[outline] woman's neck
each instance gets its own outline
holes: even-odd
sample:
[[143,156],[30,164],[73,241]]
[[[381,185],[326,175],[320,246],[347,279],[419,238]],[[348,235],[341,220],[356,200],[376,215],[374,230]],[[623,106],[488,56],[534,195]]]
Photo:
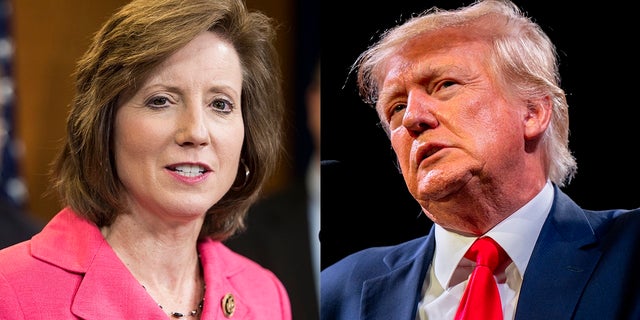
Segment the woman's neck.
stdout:
[[160,231],[148,228],[148,224],[141,225],[130,215],[121,215],[111,226],[101,228],[101,232],[118,257],[159,306],[168,314],[175,312],[186,315],[192,311],[197,310],[204,296],[204,281],[197,248],[198,231],[185,234],[176,229]]

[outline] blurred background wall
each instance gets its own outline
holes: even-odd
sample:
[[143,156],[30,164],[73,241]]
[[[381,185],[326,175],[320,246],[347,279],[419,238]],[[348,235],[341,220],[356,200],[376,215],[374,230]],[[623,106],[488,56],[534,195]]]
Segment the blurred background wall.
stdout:
[[[16,166],[5,170],[14,170],[23,183],[25,193],[21,194],[21,185],[14,182],[14,199],[30,213],[46,221],[60,210],[57,194],[46,194],[49,183],[48,171],[50,163],[65,134],[65,120],[73,92],[73,82],[72,75],[76,61],[86,49],[93,34],[114,11],[129,1],[121,0],[86,1],[82,0],[1,0],[3,14],[8,20],[9,35],[12,40],[10,75],[12,79],[13,97],[11,109],[5,116],[9,122],[14,143],[8,143],[7,147],[16,158]],[[286,184],[305,167],[306,159],[311,148],[304,121],[304,104],[302,95],[319,51],[317,20],[319,0],[304,1],[290,0],[246,0],[250,8],[263,11],[278,21],[279,27],[277,46],[280,53],[283,70],[285,98],[288,110],[287,148],[288,154],[283,160],[280,169],[265,192],[273,192]],[[11,176],[12,172],[3,172],[3,177]]]

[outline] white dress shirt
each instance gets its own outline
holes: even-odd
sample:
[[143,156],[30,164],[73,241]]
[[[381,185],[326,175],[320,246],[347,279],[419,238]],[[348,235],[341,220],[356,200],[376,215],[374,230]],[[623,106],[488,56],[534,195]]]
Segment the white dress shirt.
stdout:
[[[523,277],[537,238],[552,205],[554,194],[551,182],[547,181],[540,193],[518,210],[487,232],[484,236],[489,236],[502,246],[512,260],[505,270],[504,274],[496,275],[503,308],[504,320],[513,319]],[[454,318],[470,274],[475,263],[463,256],[477,238],[464,236],[448,231],[436,224],[435,229],[436,247],[433,260],[423,285],[423,296],[418,305],[418,320],[449,320]]]

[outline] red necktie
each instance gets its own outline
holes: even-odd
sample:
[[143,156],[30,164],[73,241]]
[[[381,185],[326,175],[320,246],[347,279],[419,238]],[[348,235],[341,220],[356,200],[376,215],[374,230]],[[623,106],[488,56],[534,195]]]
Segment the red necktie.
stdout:
[[503,316],[501,302],[497,284],[493,274],[497,267],[502,265],[508,257],[505,251],[492,239],[488,237],[477,238],[465,255],[466,258],[476,262],[476,266],[472,272],[462,298],[455,317],[456,320],[502,320]]

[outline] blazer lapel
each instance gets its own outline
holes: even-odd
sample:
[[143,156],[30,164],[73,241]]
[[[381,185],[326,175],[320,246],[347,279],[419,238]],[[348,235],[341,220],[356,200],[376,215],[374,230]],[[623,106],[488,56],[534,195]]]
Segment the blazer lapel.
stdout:
[[251,305],[247,303],[247,299],[236,289],[231,279],[238,273],[242,272],[243,266],[238,260],[229,259],[229,253],[224,253],[228,250],[221,243],[216,242],[209,238],[206,238],[198,243],[205,281],[208,284],[205,292],[205,306],[201,318],[204,319],[227,319],[223,309],[230,304],[225,296],[230,295],[233,297],[233,308],[234,312],[230,319],[259,319],[260,315],[252,309]]
[[[149,320],[166,319],[167,316],[126,267],[106,241],[95,225],[77,216],[69,209],[65,209],[50,221],[44,232],[34,236],[31,246],[34,257],[64,269],[70,274],[68,280],[77,283],[77,290],[73,296],[50,297],[53,299],[71,299],[71,312],[80,319],[104,319],[106,314],[108,319],[130,319]],[[199,242],[205,280],[207,284],[202,319],[226,319],[223,311],[226,293],[235,296],[235,312],[232,319],[251,319],[256,318],[255,314],[229,279],[242,270],[244,264],[238,259],[231,259],[228,250],[223,251],[223,245],[210,239]],[[72,253],[65,254],[60,252],[60,247],[75,248]]]
[[555,199],[549,215],[543,226],[531,256],[530,262],[525,272],[518,303],[515,319],[570,319],[572,314],[584,288],[601,255],[600,251],[593,244],[597,241],[592,228],[583,211],[555,185]]
[[109,313],[113,319],[132,319],[149,320],[166,318],[166,314],[158,307],[156,303],[118,258],[115,253],[104,241],[97,251],[94,260],[88,267],[85,275],[80,284],[72,305],[72,312],[82,319],[98,319]]
[[420,301],[423,282],[433,256],[435,245],[434,233],[430,232],[428,236],[422,240],[417,250],[413,249],[393,252],[385,257],[384,261],[389,267],[390,271],[382,276],[371,279],[365,282],[363,286],[361,312],[361,319],[374,320],[403,319],[413,320],[416,316],[418,302]]
[[[72,306],[72,312],[82,319],[100,319],[106,314],[110,314],[112,319],[130,319],[149,320],[166,319],[167,315],[159,308],[157,304],[133,276],[106,242],[102,242],[93,261],[89,266],[78,290]],[[235,298],[235,307],[232,319],[254,319],[250,306],[246,304],[241,294],[237,292],[228,278],[234,275],[239,269],[232,263],[225,265],[221,262],[216,260],[215,245],[211,239],[207,239],[199,243],[204,275],[207,286],[205,293],[205,307],[203,308],[202,319],[227,319],[223,311],[225,304],[225,294],[232,294]],[[100,300],[100,304],[95,304],[96,300]]]
[[[79,217],[67,207],[54,217],[41,233],[35,236],[32,243],[32,254],[37,258],[67,271],[69,275],[67,281],[77,282],[77,292],[71,297],[51,297],[51,299],[71,299],[71,312],[81,319],[100,319],[107,315],[114,319],[161,319],[167,317],[124,265],[105,240],[100,231],[93,223]],[[72,251],[61,252],[59,248],[73,248]]]

